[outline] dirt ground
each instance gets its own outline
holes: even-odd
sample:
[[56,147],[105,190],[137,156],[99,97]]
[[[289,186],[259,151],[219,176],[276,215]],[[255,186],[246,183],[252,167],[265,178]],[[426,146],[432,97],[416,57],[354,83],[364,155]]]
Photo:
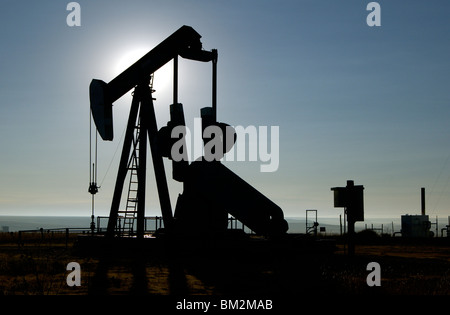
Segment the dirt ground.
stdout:
[[[149,247],[142,250],[122,250],[118,248],[111,251],[98,250],[82,253],[74,247],[72,241],[67,244],[63,241],[30,240],[21,244],[4,240],[0,245],[0,295],[114,295],[189,296],[197,295],[212,296],[267,296],[346,295],[450,295],[450,241],[415,243],[389,242],[356,245],[355,255],[349,258],[347,246],[338,240],[332,253],[327,250],[310,251],[296,245],[264,247],[263,242],[257,242],[255,247],[247,248],[229,247],[209,248],[192,248],[180,251]],[[78,262],[80,266],[81,285],[69,287],[66,280],[71,271],[66,270],[68,262]],[[366,280],[370,272],[366,266],[371,262],[376,262],[380,265],[381,286],[369,287]],[[261,250],[252,250],[259,246]]]

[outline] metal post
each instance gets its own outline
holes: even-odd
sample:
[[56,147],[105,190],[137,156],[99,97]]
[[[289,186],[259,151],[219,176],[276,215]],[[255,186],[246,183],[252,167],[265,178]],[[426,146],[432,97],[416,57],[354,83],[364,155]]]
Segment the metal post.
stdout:
[[354,256],[355,252],[355,245],[354,241],[355,233],[355,221],[351,219],[351,215],[349,218],[348,216],[348,252],[349,256]]
[[178,55],[176,55],[173,59],[173,104],[177,104],[178,102],[178,61]]
[[217,64],[218,56],[217,49],[213,49],[212,52],[214,56],[212,60],[212,67],[213,65],[212,74],[212,102],[213,114],[213,118],[216,123],[217,119]]
[[128,160],[132,143],[134,130],[136,122],[140,102],[136,94],[133,98],[125,137],[122,152],[114,193],[108,222],[107,231],[107,236],[110,237],[114,236],[114,232],[117,222],[121,196],[123,189],[125,179],[127,174],[127,170]]
[[[355,232],[355,221],[354,214],[355,210],[354,208],[355,206],[353,201],[351,197],[347,200],[347,208],[346,206],[348,225],[348,250],[349,256],[353,256],[355,252],[355,246],[354,242]],[[347,195],[349,195],[349,193],[353,188],[355,183],[351,180],[349,180],[348,179],[346,189],[347,187]]]
[[148,116],[148,134],[154,169],[158,192],[164,224],[166,230],[170,230],[171,226],[172,226],[173,216],[170,199],[165,171],[162,156],[159,150],[158,151],[157,125],[154,107],[150,89],[149,87],[147,91],[143,96],[143,105],[147,108],[146,112]]
[[421,188],[421,214],[424,216],[426,212],[425,207],[425,188]]
[[[137,209],[137,227],[136,232],[138,238],[143,238],[144,234],[145,207],[146,183],[146,163],[147,141],[147,131],[148,127],[147,114],[148,109],[145,105],[141,103],[140,112],[140,121],[139,144],[139,162],[137,174],[138,180],[138,189],[137,196],[138,200]],[[139,87],[138,85],[139,93],[140,95],[145,93],[145,88]]]
[[436,216],[436,238],[438,235],[438,216]]

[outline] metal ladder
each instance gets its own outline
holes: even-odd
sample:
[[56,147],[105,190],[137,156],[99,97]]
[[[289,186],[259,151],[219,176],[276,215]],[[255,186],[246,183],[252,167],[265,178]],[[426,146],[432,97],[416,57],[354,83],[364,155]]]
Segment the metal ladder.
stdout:
[[[127,170],[130,171],[129,185],[126,205],[124,210],[118,210],[119,218],[123,220],[123,224],[116,225],[116,230],[120,236],[131,236],[135,235],[135,230],[134,225],[137,220],[138,206],[138,187],[139,183],[138,180],[139,158],[140,130],[140,118],[139,118],[136,126],[132,144],[133,148],[128,164]],[[150,88],[154,93],[153,86],[154,74],[152,74],[150,80]]]
[[134,224],[136,220],[137,216],[138,195],[138,174],[137,176],[139,165],[139,141],[140,123],[135,127],[135,135],[133,141],[133,149],[128,165],[128,169],[130,173],[128,192],[126,205],[124,210],[119,210],[119,214],[123,217],[123,224],[120,232],[121,236],[132,236],[134,233]]

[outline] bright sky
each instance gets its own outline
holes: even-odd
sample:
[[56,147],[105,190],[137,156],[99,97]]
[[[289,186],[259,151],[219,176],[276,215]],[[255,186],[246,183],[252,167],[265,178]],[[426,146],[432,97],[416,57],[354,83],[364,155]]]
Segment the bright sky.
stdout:
[[[450,29],[448,1],[378,1],[381,7],[381,26],[369,27],[366,22],[368,0],[216,1],[203,0],[145,1],[78,1],[81,8],[81,26],[69,27],[66,22],[68,1],[43,0],[39,1],[1,0],[0,8],[0,215],[91,215],[91,199],[87,190],[89,182],[89,83],[94,78],[109,82],[123,70],[183,25],[190,25],[201,35],[204,49],[218,49],[218,120],[232,125],[279,126],[279,169],[274,173],[260,173],[260,162],[226,162],[227,166],[281,207],[286,215],[304,217],[306,209],[317,209],[319,217],[338,217],[342,209],[334,208],[331,187],[345,186],[347,180],[354,180],[356,185],[365,185],[365,217],[399,217],[403,214],[420,214],[420,187],[426,187],[427,214],[447,218],[450,213]],[[102,187],[96,197],[96,215],[108,215],[121,147],[120,139],[126,123],[131,100],[131,91],[114,104],[115,141],[99,143],[98,180]],[[179,101],[184,105],[189,126],[199,114],[201,107],[210,106],[211,65],[180,59]],[[159,127],[167,123],[171,100],[171,64],[155,73],[155,102]],[[160,215],[151,166],[148,176],[147,215]],[[173,209],[181,186],[170,183]]]

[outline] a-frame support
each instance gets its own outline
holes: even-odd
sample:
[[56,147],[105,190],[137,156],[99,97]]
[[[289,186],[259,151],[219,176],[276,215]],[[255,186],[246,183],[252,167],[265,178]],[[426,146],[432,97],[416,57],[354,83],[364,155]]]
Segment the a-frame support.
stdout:
[[157,138],[157,128],[156,119],[152,96],[152,92],[149,81],[136,86],[134,92],[121,157],[108,223],[107,232],[107,237],[112,237],[116,235],[116,227],[118,222],[120,202],[124,184],[128,170],[128,165],[134,134],[134,130],[138,124],[139,118],[139,163],[137,172],[138,182],[136,228],[137,237],[142,238],[144,234],[145,221],[146,159],[147,139],[149,140],[158,192],[165,230],[170,230],[173,220],[173,216],[162,155],[158,149]]

